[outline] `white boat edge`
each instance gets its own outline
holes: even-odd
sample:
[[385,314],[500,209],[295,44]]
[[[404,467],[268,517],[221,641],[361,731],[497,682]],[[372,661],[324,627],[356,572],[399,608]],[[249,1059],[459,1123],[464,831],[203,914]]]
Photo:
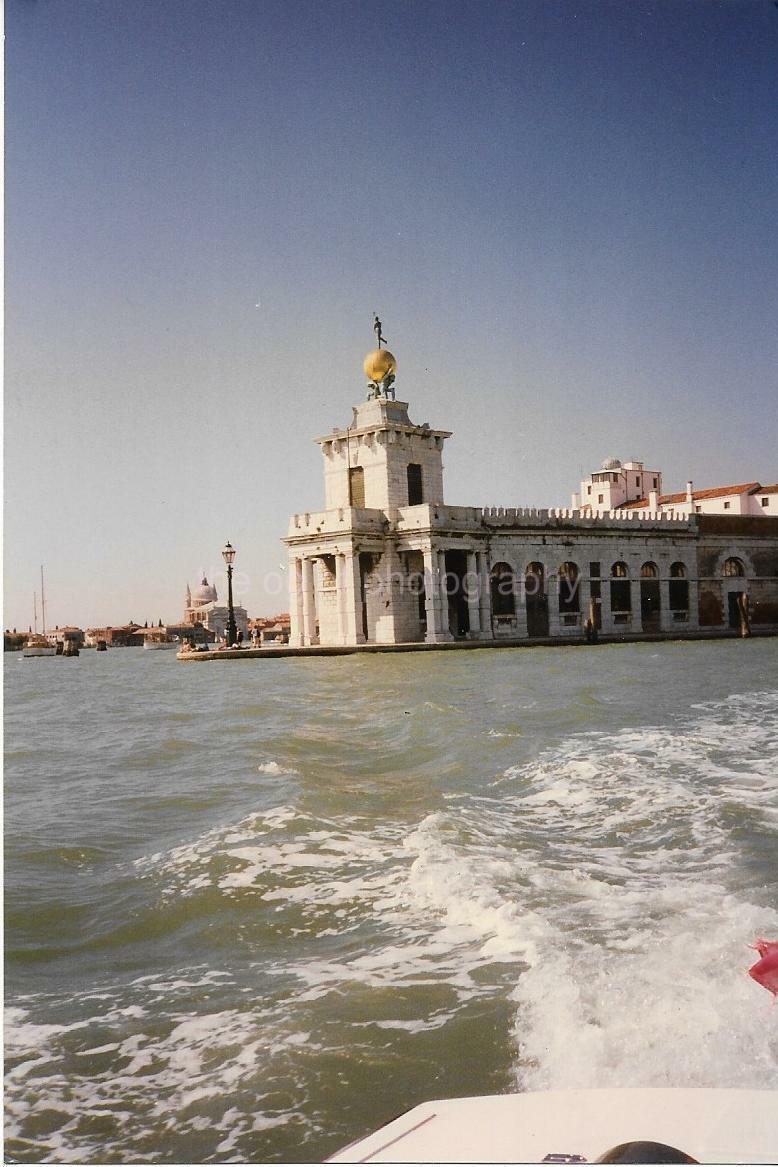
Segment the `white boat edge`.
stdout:
[[778,1158],[778,1090],[694,1088],[623,1088],[617,1089],[568,1090],[426,1101],[328,1158],[327,1163],[490,1163],[595,1162],[613,1148],[626,1142],[642,1140],[669,1145],[701,1163],[738,1164],[774,1164]]

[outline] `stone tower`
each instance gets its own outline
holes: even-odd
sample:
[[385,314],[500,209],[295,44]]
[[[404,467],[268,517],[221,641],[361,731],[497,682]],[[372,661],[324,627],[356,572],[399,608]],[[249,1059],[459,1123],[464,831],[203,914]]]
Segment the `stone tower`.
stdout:
[[423,503],[443,505],[443,443],[449,432],[431,430],[428,425],[416,426],[408,417],[408,402],[375,398],[354,408],[351,426],[317,439],[324,457],[325,485],[325,506],[327,510],[345,506],[385,511],[390,519],[398,508]]
[[[354,407],[351,424],[316,439],[324,458],[325,510],[293,516],[286,542],[289,548],[291,644],[356,644],[371,640],[388,643],[424,636],[425,614],[418,611],[426,602],[425,595],[402,594],[401,582],[410,572],[408,552],[402,560],[399,555],[398,525],[405,526],[412,511],[421,523],[421,511],[443,504],[443,443],[451,433],[412,423],[408,414],[408,403],[394,399],[396,360],[390,352],[380,347],[366,356],[363,368],[368,379],[367,400]],[[420,549],[412,562],[423,580],[425,568]]]

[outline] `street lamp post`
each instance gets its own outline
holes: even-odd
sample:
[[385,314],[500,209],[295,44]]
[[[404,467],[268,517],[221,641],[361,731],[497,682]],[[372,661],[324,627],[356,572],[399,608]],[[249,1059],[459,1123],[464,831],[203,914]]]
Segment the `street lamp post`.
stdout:
[[235,644],[237,640],[237,632],[235,620],[233,601],[232,582],[233,562],[236,554],[235,550],[228,541],[225,546],[222,552],[223,557],[227,566],[228,594],[228,645],[231,646]]

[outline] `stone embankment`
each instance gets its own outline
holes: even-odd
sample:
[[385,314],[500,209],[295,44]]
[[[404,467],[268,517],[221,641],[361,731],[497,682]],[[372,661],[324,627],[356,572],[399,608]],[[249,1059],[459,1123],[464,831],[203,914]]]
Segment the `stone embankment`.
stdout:
[[[386,653],[544,647],[583,647],[596,648],[602,645],[645,642],[741,639],[740,631],[729,629],[712,629],[685,633],[649,633],[621,636],[600,635],[596,644],[591,644],[581,637],[561,637],[483,640],[463,640],[435,643],[416,642],[395,644],[370,644],[329,646],[313,645],[303,647],[283,646],[258,648],[224,649],[177,653],[177,659],[181,661],[245,660],[262,658],[339,656],[369,653]],[[778,636],[778,627],[752,629],[751,638]]]

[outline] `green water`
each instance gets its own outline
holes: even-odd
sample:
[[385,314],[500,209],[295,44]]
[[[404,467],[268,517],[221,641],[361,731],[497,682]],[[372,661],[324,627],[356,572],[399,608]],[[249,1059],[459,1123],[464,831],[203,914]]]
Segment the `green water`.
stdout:
[[748,641],[181,664],[170,654],[130,649],[27,661],[6,654],[6,1154],[19,1162],[313,1162],[425,1098],[522,1089],[609,1085],[778,1086],[778,1048],[768,994],[744,975],[756,935],[777,935],[778,642]]

